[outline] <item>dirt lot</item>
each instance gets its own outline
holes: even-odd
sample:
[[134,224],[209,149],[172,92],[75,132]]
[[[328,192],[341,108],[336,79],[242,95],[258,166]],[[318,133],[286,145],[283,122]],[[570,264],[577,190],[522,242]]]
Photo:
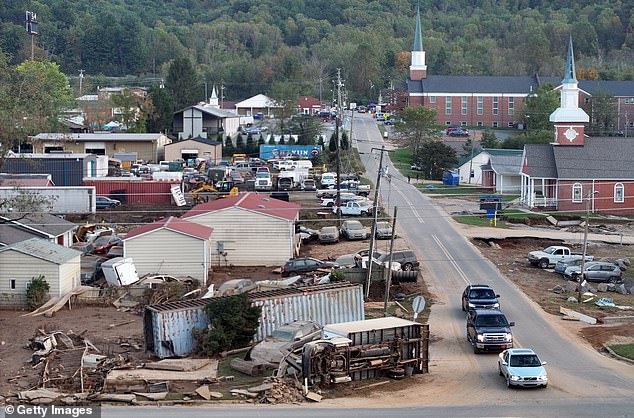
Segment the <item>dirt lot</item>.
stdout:
[[[503,239],[494,241],[497,246],[492,246],[481,240],[473,240],[473,244],[480,250],[482,254],[494,263],[507,278],[511,280],[548,313],[559,315],[560,306],[566,307],[581,312],[599,319],[610,316],[634,316],[634,310],[624,311],[614,308],[596,306],[593,302],[602,297],[611,297],[617,305],[634,306],[634,295],[621,295],[615,292],[597,293],[597,297],[591,302],[580,305],[566,301],[569,296],[576,296],[576,294],[557,294],[549,290],[558,285],[563,286],[567,282],[558,274],[554,273],[552,269],[542,270],[529,264],[526,257],[529,251],[545,247],[549,245],[564,245],[560,241],[522,238],[524,239]],[[599,325],[583,328],[579,333],[599,349],[604,343],[627,342],[634,343],[634,327],[631,323],[615,325]],[[634,260],[634,248],[627,246],[589,243],[588,248],[588,253],[593,255],[598,259],[606,258],[612,260],[618,258],[627,257]],[[631,271],[626,271],[625,285],[629,289],[634,283]],[[596,283],[591,283],[591,287],[596,288]],[[573,247],[574,250],[581,250]]]

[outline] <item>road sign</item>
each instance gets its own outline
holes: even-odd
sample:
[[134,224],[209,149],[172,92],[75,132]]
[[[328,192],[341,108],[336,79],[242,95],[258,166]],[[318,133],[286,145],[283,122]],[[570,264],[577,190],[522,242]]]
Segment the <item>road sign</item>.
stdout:
[[412,309],[413,307],[414,315],[413,320],[415,321],[420,313],[424,310],[426,303],[424,297],[419,295],[415,298],[414,299],[412,303]]

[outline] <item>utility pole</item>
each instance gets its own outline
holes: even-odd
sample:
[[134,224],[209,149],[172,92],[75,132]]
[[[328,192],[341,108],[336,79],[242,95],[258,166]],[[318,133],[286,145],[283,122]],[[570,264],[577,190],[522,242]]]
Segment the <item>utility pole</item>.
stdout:
[[81,98],[82,94],[82,90],[84,74],[84,70],[82,69],[80,69],[79,72],[80,72],[79,79],[79,95]]
[[[337,176],[336,185],[337,191],[335,204],[338,208],[341,204],[341,188],[340,184],[341,180],[341,170],[340,147],[339,128],[341,112],[341,88],[342,84],[341,79],[340,69],[338,67],[337,72],[337,80],[336,84],[337,92],[337,108],[335,121],[336,153],[336,168]],[[341,222],[341,210],[337,209],[337,222],[339,226]]]
[[[380,154],[379,165],[377,172],[377,178],[375,186],[375,190],[373,206],[373,217],[371,230],[370,243],[368,258],[368,271],[366,287],[366,298],[368,298],[370,289],[371,281],[371,277],[373,261],[373,256],[375,240],[376,230],[376,224],[378,213],[378,196],[380,187],[380,183],[382,174],[382,168],[383,154],[385,151],[385,146],[382,146]],[[371,151],[378,150],[378,148],[372,148]]]
[[35,59],[34,58],[34,39],[35,35],[38,35],[38,29],[37,14],[34,12],[26,11],[26,29],[27,33],[31,35],[31,60]]
[[388,316],[389,292],[391,285],[392,271],[393,253],[393,249],[395,236],[396,222],[398,206],[397,208],[395,205],[392,224],[392,233],[390,245],[390,254],[388,266],[388,270],[386,284],[384,300],[384,317]]
[[319,81],[319,95],[320,111],[323,110],[322,107],[322,79],[320,76]]
[[584,229],[583,249],[581,265],[581,269],[578,280],[578,303],[581,304],[581,294],[583,278],[585,267],[585,263],[587,251],[587,246],[588,226],[589,222],[590,202],[593,195],[598,193],[598,191],[589,191],[586,197],[586,213]]
[[222,81],[221,80],[220,93],[220,108],[223,109],[224,92],[225,88],[225,87]]

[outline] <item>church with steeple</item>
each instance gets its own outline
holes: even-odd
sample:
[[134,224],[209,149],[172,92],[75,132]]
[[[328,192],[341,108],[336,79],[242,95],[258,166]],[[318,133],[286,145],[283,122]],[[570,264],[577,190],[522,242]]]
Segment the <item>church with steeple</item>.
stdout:
[[[475,128],[523,128],[521,116],[527,96],[546,83],[550,84],[561,90],[561,94],[566,97],[568,107],[575,98],[581,107],[580,111],[586,111],[586,119],[577,121],[582,125],[565,124],[569,108],[563,108],[555,117],[554,123],[564,130],[557,133],[563,135],[576,133],[591,120],[592,96],[595,92],[606,92],[613,95],[617,100],[617,123],[614,129],[619,135],[634,136],[634,81],[576,80],[574,65],[566,69],[566,76],[563,81],[557,77],[544,77],[537,74],[522,76],[504,76],[436,75],[428,73],[426,60],[434,61],[434,57],[427,56],[424,49],[423,28],[419,9],[417,9],[415,24],[414,40],[407,82],[408,106],[422,106],[437,110],[437,123],[442,126],[461,126]],[[571,142],[582,141],[582,133]],[[569,54],[572,54],[572,45],[569,44]],[[575,97],[573,91],[577,92]]]
[[564,77],[560,86],[560,106],[549,116],[554,127],[553,142],[548,144],[525,144],[522,158],[521,173],[520,203],[529,208],[542,208],[546,210],[565,211],[584,213],[588,207],[592,213],[632,215],[634,211],[634,141],[627,138],[615,137],[589,137],[584,134],[584,128],[590,117],[579,105],[580,89],[576,74],[572,39],[569,40]]

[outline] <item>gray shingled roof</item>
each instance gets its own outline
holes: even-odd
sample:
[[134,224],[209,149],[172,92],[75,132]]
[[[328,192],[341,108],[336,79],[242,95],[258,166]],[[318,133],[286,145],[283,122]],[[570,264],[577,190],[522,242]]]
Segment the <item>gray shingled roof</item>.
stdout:
[[580,80],[578,84],[579,88],[591,94],[595,94],[599,92],[607,92],[616,97],[634,97],[634,81],[620,81],[598,80]]
[[559,145],[551,145],[559,179],[621,179],[625,180],[634,179],[634,142],[628,138],[585,137],[585,146]]
[[41,239],[34,238],[16,243],[0,248],[0,252],[13,250],[60,265],[72,260],[73,258],[81,256],[81,252]]
[[493,169],[497,174],[504,175],[517,175],[519,176],[521,168],[522,160],[522,154],[521,150],[517,150],[521,152],[512,154],[511,153],[505,154],[490,154],[490,163]]
[[13,224],[9,223],[0,223],[0,246],[5,245],[9,245],[30,239],[35,237],[38,238],[45,238],[44,235],[35,231],[28,230]]
[[553,152],[553,146],[550,144],[526,144],[525,149],[528,173],[529,176],[539,178],[549,178],[553,179],[557,178],[557,168]]
[[183,142],[190,141],[196,142],[208,145],[219,145],[223,142],[206,138],[204,138],[199,136],[192,138],[186,139],[168,144],[165,146],[168,147],[173,146],[178,144],[182,144]]
[[479,93],[522,94],[529,94],[532,88],[535,92],[538,86],[534,77],[526,76],[458,76],[430,75],[426,79],[418,81],[412,80],[408,80],[408,90],[412,93],[456,93],[475,94]]
[[[15,224],[22,224],[37,230],[42,231],[53,236],[57,236],[69,231],[71,231],[77,228],[76,224],[51,214],[45,213],[33,213],[27,215],[22,218],[12,222]],[[7,215],[8,220],[12,218]]]

